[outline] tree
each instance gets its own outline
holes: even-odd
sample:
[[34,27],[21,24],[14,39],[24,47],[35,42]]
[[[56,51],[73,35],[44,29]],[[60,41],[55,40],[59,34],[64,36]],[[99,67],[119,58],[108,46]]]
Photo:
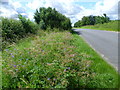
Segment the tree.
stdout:
[[95,17],[93,15],[89,15],[91,16],[88,16],[89,20],[89,25],[94,25],[95,23]]
[[103,14],[104,18],[104,22],[106,23],[110,21],[110,18],[105,14]]
[[[63,15],[57,11],[56,12],[55,8],[53,9],[50,7],[46,8],[42,7],[41,9],[40,7],[38,11],[37,9],[34,15],[35,22],[38,24],[40,24],[41,29],[45,29],[49,27],[51,28],[55,28],[66,29],[66,30],[71,29],[71,23],[70,19]],[[46,28],[43,28],[44,27]]]
[[81,20],[78,20],[74,25],[74,27],[79,27],[83,26],[83,25]]
[[91,25],[100,24],[107,23],[111,20],[110,19],[106,14],[103,14],[103,16],[94,16],[92,15],[88,16],[84,16],[82,19],[82,20],[77,21],[74,25],[74,27],[78,27],[87,25]]

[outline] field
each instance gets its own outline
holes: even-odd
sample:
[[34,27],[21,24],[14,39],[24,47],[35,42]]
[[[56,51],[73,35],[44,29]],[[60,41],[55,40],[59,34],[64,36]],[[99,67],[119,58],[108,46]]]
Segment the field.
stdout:
[[41,31],[36,34],[38,35],[32,35],[23,39],[18,42],[13,44],[2,51],[2,59],[3,57],[2,64],[2,87],[5,88],[118,88],[118,74],[114,68],[105,61],[92,49],[90,47],[81,37],[74,33],[70,33],[69,31],[48,31],[42,31],[41,29]]
[[120,31],[120,25],[119,27],[120,21],[110,21],[112,22],[101,24],[93,25],[89,25],[81,27],[79,27],[85,29],[89,29],[102,30],[113,31],[117,32]]

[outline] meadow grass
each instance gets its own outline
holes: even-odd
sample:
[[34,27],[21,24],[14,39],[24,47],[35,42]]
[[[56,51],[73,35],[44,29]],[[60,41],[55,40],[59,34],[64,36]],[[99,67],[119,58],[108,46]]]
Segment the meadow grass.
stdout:
[[79,27],[77,28],[89,29],[102,30],[112,31],[119,32],[120,30],[120,25],[119,27],[120,21],[110,21],[112,22],[102,24],[90,25]]
[[65,32],[42,32],[45,34],[41,36],[40,31],[36,36],[34,35],[30,37],[26,38],[6,49],[2,51],[2,59],[3,57],[2,64],[2,87],[5,88],[118,88],[118,74],[114,68],[105,61],[91,48],[87,44],[82,38],[75,34],[73,34],[68,31],[63,31]]

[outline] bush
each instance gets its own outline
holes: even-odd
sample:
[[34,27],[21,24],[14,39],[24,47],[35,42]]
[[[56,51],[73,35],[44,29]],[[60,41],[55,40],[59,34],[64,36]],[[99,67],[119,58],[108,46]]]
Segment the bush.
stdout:
[[2,21],[0,21],[0,52],[2,48]]
[[21,22],[17,20],[5,18],[2,18],[2,36],[3,40],[11,42],[16,41],[16,39],[18,39],[24,36],[25,31]]
[[1,27],[2,37],[2,49],[3,49],[11,43],[15,42],[24,37],[30,34],[36,34],[36,33],[38,29],[38,25],[28,19],[28,20],[25,18],[21,16],[19,16],[20,20],[11,19],[5,18],[1,18],[0,24],[2,28]]
[[38,26],[33,22],[28,19],[27,20],[24,16],[23,18],[22,15],[19,15],[19,18],[22,23],[23,26],[25,30],[25,33],[31,33],[35,34],[38,28]]
[[46,26],[44,21],[42,19],[39,24],[40,29],[46,29]]

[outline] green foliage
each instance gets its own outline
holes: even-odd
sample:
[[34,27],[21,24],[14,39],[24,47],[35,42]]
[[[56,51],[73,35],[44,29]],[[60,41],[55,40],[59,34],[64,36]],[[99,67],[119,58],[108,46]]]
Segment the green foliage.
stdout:
[[91,16],[93,15],[88,16],[84,16],[82,19],[82,20],[77,21],[74,25],[74,27],[79,27],[89,25],[101,24],[110,22],[110,21],[109,17],[105,14],[102,15],[104,16]]
[[120,20],[111,20],[110,22],[102,24],[90,25],[81,27],[81,28],[90,29],[101,30],[114,31],[120,31],[120,27],[119,26]]
[[2,49],[2,22],[0,18],[0,52]]
[[81,27],[83,24],[81,20],[80,20],[74,24],[74,27]]
[[46,29],[46,26],[44,21],[42,19],[39,23],[40,30],[41,29]]
[[69,32],[68,31],[60,32],[56,32],[50,31],[52,32],[43,32],[46,34],[43,36],[33,36],[24,40],[12,47],[3,51],[2,72],[3,70],[2,81],[2,87],[5,88],[114,88],[118,85],[117,75],[116,71],[101,58],[77,35],[73,34],[73,35]]
[[67,30],[71,29],[71,23],[70,19],[66,17],[54,9],[53,9],[50,7],[46,8],[42,7],[43,8],[39,8],[39,10],[36,10],[34,17],[36,23],[39,24],[40,24],[40,28],[43,29],[45,29],[49,27],[52,29],[54,28],[58,28],[62,29]]
[[38,29],[38,25],[33,22],[31,22],[28,18],[28,20],[20,15],[19,16],[20,20],[11,19],[7,18],[1,18],[3,17],[0,18],[1,22],[0,20],[1,24],[1,29],[0,29],[2,33],[2,46],[3,50],[6,46],[8,46],[9,43],[11,43],[15,42],[24,37],[28,35],[29,34],[35,34]]
[[21,15],[18,16],[20,20],[21,21],[23,26],[25,30],[25,33],[31,33],[35,34],[38,28],[38,26],[33,22],[28,19],[27,19]]
[[20,38],[23,37],[25,31],[23,27],[21,22],[17,20],[5,18],[2,18],[2,36],[3,40],[9,41],[8,40],[11,42],[15,40],[16,38]]

